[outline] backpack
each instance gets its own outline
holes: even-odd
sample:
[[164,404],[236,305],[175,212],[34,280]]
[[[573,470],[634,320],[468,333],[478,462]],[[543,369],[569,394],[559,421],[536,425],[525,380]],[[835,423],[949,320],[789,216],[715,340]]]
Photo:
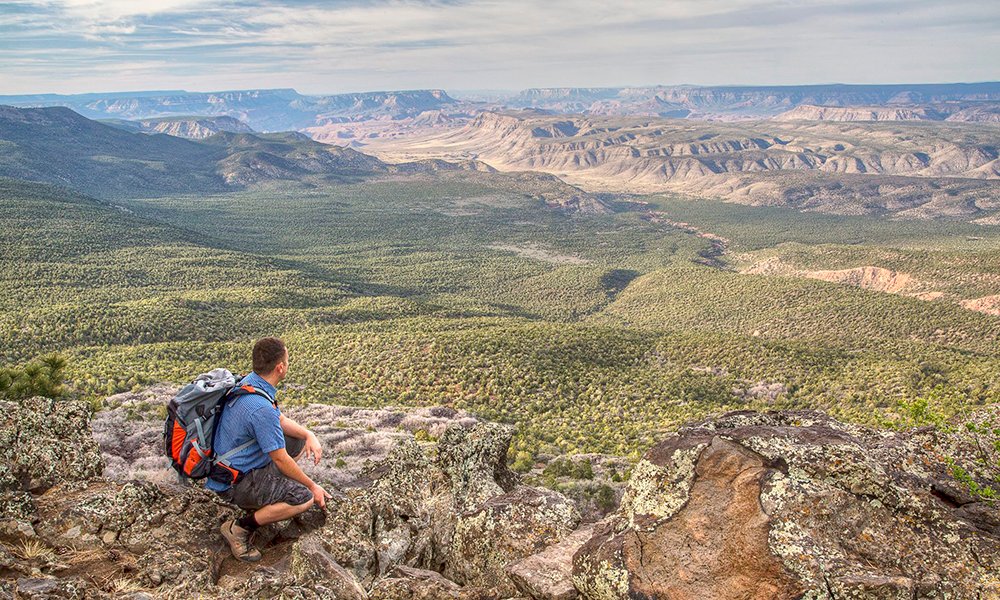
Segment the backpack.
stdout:
[[242,474],[231,466],[229,459],[256,442],[251,440],[219,456],[213,450],[214,437],[225,406],[241,396],[251,394],[260,395],[274,402],[265,392],[248,385],[235,387],[239,379],[226,369],[218,368],[200,375],[191,383],[182,388],[168,404],[164,428],[164,451],[182,481],[208,478],[232,485]]

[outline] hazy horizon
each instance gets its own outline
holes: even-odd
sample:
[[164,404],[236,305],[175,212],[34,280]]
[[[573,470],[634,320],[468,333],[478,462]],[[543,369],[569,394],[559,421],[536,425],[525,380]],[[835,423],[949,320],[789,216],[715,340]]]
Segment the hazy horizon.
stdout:
[[541,87],[611,87],[656,85],[735,86],[813,85],[828,81],[864,84],[979,82],[1000,80],[992,47],[1000,43],[1000,4],[965,0],[956,2],[831,0],[803,5],[777,0],[636,1],[609,6],[595,0],[556,0],[540,5],[521,0],[503,3],[484,0],[389,0],[328,3],[305,0],[256,0],[249,2],[194,0],[0,0],[0,94],[95,93],[159,90],[207,91],[286,88],[313,95],[379,90],[426,89],[508,91]]
[[691,83],[635,83],[612,85],[585,85],[537,86],[530,88],[490,89],[468,89],[439,87],[362,89],[335,91],[304,92],[295,86],[278,88],[258,87],[206,89],[154,89],[103,89],[90,91],[65,93],[45,91],[10,93],[0,90],[0,96],[38,96],[119,95],[138,94],[151,95],[176,93],[197,94],[276,90],[289,89],[306,96],[321,96],[343,94],[417,91],[440,89],[457,99],[479,95],[514,95],[530,89],[609,89],[632,88],[677,87],[735,87],[755,87],[766,88],[828,86],[888,86],[951,85],[974,85],[994,83],[1000,83],[1000,79],[975,81],[881,82],[871,83],[836,82],[813,82],[782,84],[753,84],[727,83],[707,85]]

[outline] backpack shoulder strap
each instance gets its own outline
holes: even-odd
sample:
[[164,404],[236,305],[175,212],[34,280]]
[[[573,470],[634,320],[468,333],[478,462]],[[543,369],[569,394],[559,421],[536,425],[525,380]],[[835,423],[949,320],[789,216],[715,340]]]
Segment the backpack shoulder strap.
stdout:
[[274,405],[276,406],[276,400],[264,391],[251,385],[247,384],[235,387],[227,394],[227,405],[231,405],[240,397],[248,395],[258,395],[264,397]]
[[255,439],[251,439],[221,455],[215,458],[215,462],[220,463],[229,467],[229,459],[254,444],[257,443]]

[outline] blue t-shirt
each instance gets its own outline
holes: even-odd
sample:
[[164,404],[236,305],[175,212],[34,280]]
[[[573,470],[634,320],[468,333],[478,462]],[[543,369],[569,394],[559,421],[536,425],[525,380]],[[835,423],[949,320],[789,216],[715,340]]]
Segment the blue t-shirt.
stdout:
[[[270,452],[285,447],[285,439],[280,424],[280,410],[269,400],[257,394],[247,394],[229,402],[223,410],[214,441],[215,455],[221,455],[252,439],[256,442],[228,459],[234,469],[244,473],[253,469],[267,466],[271,461]],[[275,399],[276,389],[256,373],[252,372],[237,385],[250,385]],[[228,485],[209,479],[205,483],[208,489],[219,492],[228,489]]]

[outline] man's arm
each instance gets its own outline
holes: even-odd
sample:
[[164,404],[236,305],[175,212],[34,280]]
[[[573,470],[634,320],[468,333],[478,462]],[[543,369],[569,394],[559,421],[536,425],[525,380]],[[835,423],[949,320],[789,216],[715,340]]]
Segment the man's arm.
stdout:
[[267,453],[283,475],[306,486],[314,496],[315,501],[320,507],[324,507],[329,494],[306,475],[288,453],[285,447],[284,429],[280,415],[271,405],[267,404],[260,407],[251,415],[249,421],[253,431],[253,435],[263,452]]
[[287,452],[283,447],[268,453],[280,472],[285,476],[300,483],[308,488],[314,497],[316,504],[323,508],[325,507],[326,499],[331,497],[325,490],[306,475],[291,456]]
[[305,445],[303,451],[307,456],[312,456],[314,464],[318,464],[322,455],[322,449],[318,439],[313,433],[302,426],[292,419],[280,414],[279,419],[282,431],[287,436],[305,440]]

